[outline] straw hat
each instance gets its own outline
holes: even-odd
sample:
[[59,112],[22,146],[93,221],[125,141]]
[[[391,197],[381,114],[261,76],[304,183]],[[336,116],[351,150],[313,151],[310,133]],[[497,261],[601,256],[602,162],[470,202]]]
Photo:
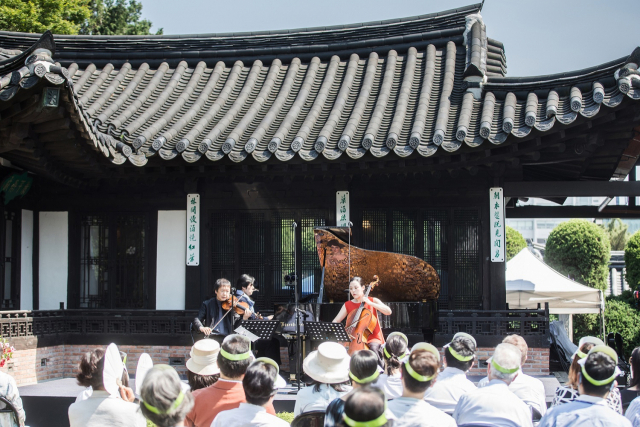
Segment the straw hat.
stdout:
[[202,375],[212,375],[219,374],[220,371],[217,365],[217,357],[220,350],[220,346],[218,342],[212,339],[202,339],[193,345],[190,352],[190,358],[186,363],[187,369],[195,374]]
[[311,352],[304,360],[303,365],[303,369],[306,374],[314,380],[323,383],[333,384],[349,381],[349,371],[350,359],[344,346],[334,342],[326,342],[319,345],[318,350]]

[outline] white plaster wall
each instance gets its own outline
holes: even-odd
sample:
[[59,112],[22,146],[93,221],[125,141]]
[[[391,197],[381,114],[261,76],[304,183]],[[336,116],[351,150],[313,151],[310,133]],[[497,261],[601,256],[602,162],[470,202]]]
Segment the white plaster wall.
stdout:
[[39,212],[39,310],[59,309],[60,302],[64,302],[67,309],[68,266],[68,212]]
[[156,309],[161,310],[178,309],[185,310],[185,285],[186,263],[186,209],[177,211],[158,211],[157,265],[156,284]]
[[33,211],[27,210],[22,210],[21,227],[21,231],[20,284],[20,310],[33,310],[33,227],[34,223],[33,218]]

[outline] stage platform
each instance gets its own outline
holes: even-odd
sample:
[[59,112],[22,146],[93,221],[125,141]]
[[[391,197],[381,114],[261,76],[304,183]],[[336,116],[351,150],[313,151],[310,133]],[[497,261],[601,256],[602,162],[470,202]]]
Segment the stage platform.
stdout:
[[[67,412],[70,405],[75,401],[76,397],[84,388],[77,385],[76,380],[71,378],[41,382],[37,384],[19,387],[19,391],[23,401],[27,419],[27,425],[31,427],[69,427]],[[279,391],[274,400],[274,406],[277,412],[293,412],[296,396],[296,388],[289,385]],[[560,384],[554,375],[538,376],[545,386],[547,405],[551,403],[555,390]],[[480,376],[469,376],[470,380],[476,383],[483,378]],[[132,379],[132,386],[136,383]]]

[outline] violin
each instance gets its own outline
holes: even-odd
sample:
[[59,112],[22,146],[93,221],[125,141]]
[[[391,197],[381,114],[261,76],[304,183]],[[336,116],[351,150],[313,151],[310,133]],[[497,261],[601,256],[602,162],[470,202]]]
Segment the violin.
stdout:
[[227,311],[233,309],[236,314],[242,316],[247,310],[252,313],[252,318],[254,319],[263,320],[263,318],[260,314],[252,312],[251,308],[247,302],[241,301],[236,297],[232,295],[229,299],[221,302],[221,307],[222,305],[223,310]]
[[368,349],[368,346],[366,345],[367,339],[373,332],[378,323],[378,317],[374,316],[371,310],[365,307],[365,302],[368,302],[369,292],[378,285],[380,284],[380,280],[378,276],[374,274],[373,279],[375,280],[368,285],[359,308],[353,311],[347,316],[346,325],[346,331],[351,339],[348,350],[348,354],[351,355],[359,350]]

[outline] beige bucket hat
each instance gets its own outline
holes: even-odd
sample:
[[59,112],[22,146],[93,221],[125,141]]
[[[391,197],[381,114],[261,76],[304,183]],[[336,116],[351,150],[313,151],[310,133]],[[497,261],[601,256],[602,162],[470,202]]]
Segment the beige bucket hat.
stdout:
[[220,350],[220,346],[218,342],[212,339],[202,339],[193,345],[190,352],[190,359],[185,363],[188,370],[195,374],[202,375],[212,375],[219,374],[220,371],[217,365],[217,357]]
[[306,374],[314,380],[322,383],[333,384],[349,381],[349,372],[350,358],[344,346],[334,342],[326,342],[319,345],[318,350],[311,352],[304,360],[303,365],[303,369]]

